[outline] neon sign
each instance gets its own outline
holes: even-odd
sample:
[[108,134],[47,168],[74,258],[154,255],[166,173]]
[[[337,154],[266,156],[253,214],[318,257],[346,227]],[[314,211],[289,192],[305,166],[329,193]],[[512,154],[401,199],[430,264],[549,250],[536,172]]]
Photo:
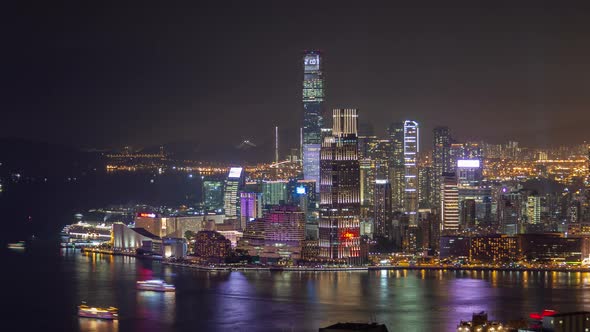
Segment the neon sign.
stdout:
[[155,218],[156,216],[156,214],[152,213],[140,213],[139,212],[138,217],[149,218]]

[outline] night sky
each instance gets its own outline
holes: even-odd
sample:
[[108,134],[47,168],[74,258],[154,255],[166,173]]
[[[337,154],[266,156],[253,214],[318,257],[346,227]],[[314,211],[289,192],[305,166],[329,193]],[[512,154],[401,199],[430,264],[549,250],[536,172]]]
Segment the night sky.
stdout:
[[557,7],[535,0],[530,7],[513,7],[514,1],[490,1],[485,8],[480,1],[452,2],[413,2],[417,7],[395,7],[388,2],[299,1],[295,2],[217,1],[181,8],[147,6],[146,2],[137,2],[135,7],[110,6],[102,2],[71,2],[64,6],[48,1],[35,4],[19,2],[18,8],[5,5],[2,9],[2,78],[0,135],[87,147],[114,147],[127,144],[148,145],[179,141],[210,142],[221,149],[237,145],[244,138],[260,144],[272,140],[275,125],[281,126],[282,140],[296,147],[302,118],[301,88],[302,74],[301,55],[305,49],[319,49],[324,53],[327,107],[358,107],[362,122],[372,122],[378,134],[384,133],[386,124],[412,118],[422,123],[422,149],[430,149],[431,131],[435,125],[449,125],[459,140],[483,139],[498,143],[514,138],[527,146],[589,141],[590,101],[590,10],[586,7]]

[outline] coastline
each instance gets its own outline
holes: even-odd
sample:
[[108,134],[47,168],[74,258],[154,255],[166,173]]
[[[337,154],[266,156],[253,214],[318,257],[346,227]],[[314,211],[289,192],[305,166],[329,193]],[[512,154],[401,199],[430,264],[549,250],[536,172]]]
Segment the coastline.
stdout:
[[489,271],[512,272],[571,272],[590,273],[590,268],[571,269],[565,268],[521,268],[499,267],[483,267],[479,266],[475,267],[466,266],[458,267],[430,266],[374,266],[352,267],[328,267],[324,268],[306,267],[268,267],[262,266],[258,267],[254,266],[249,267],[243,266],[209,266],[183,263],[171,262],[167,261],[159,256],[140,256],[134,253],[120,252],[108,250],[91,248],[81,248],[81,252],[97,253],[118,256],[124,256],[142,259],[160,260],[163,264],[172,266],[190,268],[205,271],[264,271],[287,272],[344,272],[383,271],[418,270],[441,271]]

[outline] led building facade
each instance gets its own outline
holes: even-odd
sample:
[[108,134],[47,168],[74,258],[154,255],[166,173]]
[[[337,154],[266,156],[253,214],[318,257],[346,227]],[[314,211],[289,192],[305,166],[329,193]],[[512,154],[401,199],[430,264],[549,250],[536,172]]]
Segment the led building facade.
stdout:
[[[304,109],[303,124],[303,171],[305,180],[314,180],[319,184],[320,174],[320,154],[322,134],[321,131],[323,124],[323,114],[324,88],[322,68],[323,60],[320,53],[316,51],[304,52],[303,61],[304,76],[303,81],[303,105]],[[319,186],[316,186],[316,191],[319,192]]]
[[418,179],[418,170],[417,159],[419,151],[419,126],[416,121],[406,120],[404,123],[404,185],[404,211],[409,217],[410,225],[416,225],[417,220],[418,202],[418,190],[419,186]]
[[360,229],[360,173],[357,144],[357,109],[334,109],[333,114],[333,123],[332,134],[324,137],[321,152],[320,211],[319,230],[319,238],[320,258],[332,260],[341,260],[354,264],[358,264],[364,261],[361,252]]

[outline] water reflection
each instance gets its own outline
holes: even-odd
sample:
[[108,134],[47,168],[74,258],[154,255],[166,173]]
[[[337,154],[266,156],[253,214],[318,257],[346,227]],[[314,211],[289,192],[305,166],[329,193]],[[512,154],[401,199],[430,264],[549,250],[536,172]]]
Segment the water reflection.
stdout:
[[107,320],[102,320],[90,318],[78,318],[79,327],[80,331],[106,332],[115,332],[119,331],[119,324],[118,320],[109,321]]
[[[519,271],[444,271],[408,270],[357,272],[277,272],[259,271],[237,272],[206,272],[168,266],[155,261],[97,254],[82,254],[78,251],[57,250],[51,255],[43,253],[37,256],[28,252],[3,258],[17,273],[6,275],[15,295],[11,297],[15,308],[27,306],[39,316],[37,320],[56,330],[111,331],[132,331],[136,330],[181,331],[209,330],[316,331],[319,327],[340,321],[366,322],[372,320],[386,323],[390,331],[441,331],[453,330],[460,319],[469,319],[473,311],[487,310],[491,319],[506,320],[527,316],[531,312],[552,309],[563,311],[589,310],[590,306],[590,273],[529,272]],[[77,318],[75,308],[83,300],[98,306],[117,306],[121,316],[118,322],[112,322]],[[176,293],[136,292],[135,282],[141,279],[163,279],[176,286]],[[39,272],[43,273],[43,282],[38,281]],[[19,311],[14,316],[26,319]]]

